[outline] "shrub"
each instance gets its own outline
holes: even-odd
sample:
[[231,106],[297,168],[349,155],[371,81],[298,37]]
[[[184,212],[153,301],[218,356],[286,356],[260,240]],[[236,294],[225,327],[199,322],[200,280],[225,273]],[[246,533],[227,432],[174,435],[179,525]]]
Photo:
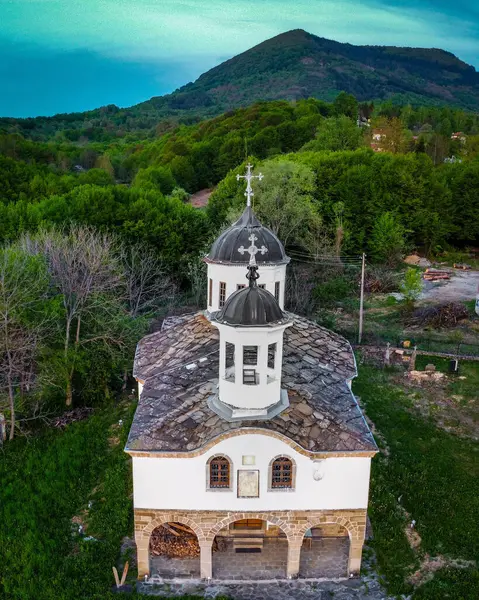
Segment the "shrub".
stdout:
[[400,289],[403,295],[407,307],[412,309],[416,300],[418,299],[422,291],[422,281],[421,272],[411,267],[406,270],[403,282]]
[[320,305],[322,307],[334,306],[338,302],[350,296],[353,289],[350,280],[343,276],[329,280],[317,285],[314,289],[313,296]]

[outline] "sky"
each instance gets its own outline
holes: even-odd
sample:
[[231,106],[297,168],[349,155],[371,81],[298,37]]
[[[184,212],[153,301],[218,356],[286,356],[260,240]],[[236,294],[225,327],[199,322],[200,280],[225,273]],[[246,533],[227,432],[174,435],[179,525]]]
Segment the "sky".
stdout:
[[0,0],[0,116],[25,117],[86,110],[109,104],[125,107],[170,92],[195,79],[203,72],[263,41],[285,31],[300,28],[319,36],[349,43],[443,48],[479,69],[479,0],[323,0]]

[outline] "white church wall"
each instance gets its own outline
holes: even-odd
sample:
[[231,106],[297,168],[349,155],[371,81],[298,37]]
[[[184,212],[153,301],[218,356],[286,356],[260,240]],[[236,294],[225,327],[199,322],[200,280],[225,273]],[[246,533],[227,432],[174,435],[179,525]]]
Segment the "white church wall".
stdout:
[[[220,309],[219,303],[220,293],[220,282],[226,283],[226,299],[237,290],[237,285],[248,285],[248,280],[246,279],[247,269],[247,264],[239,265],[207,263],[208,280],[207,285],[207,310],[211,313]],[[286,264],[280,265],[263,265],[259,264],[258,273],[260,276],[257,283],[261,285],[265,284],[266,289],[274,295],[275,293],[275,283],[279,282],[280,286],[279,293],[279,303],[281,308],[284,309],[284,301],[286,270]],[[212,281],[211,305],[210,302],[210,278]]]
[[[289,445],[278,439],[260,434],[247,434],[227,439],[219,443],[203,455],[193,458],[133,458],[134,494],[134,507],[143,509],[238,510],[337,509],[367,508],[370,471],[370,458],[329,458],[316,462],[292,449]],[[295,491],[268,491],[269,484],[268,475],[270,461],[279,455],[289,456],[296,465]],[[207,460],[216,455],[226,455],[232,462],[232,490],[207,490]],[[259,470],[259,482],[260,492],[258,498],[237,498],[237,473],[238,469]],[[255,465],[242,465],[245,456],[254,458]],[[321,479],[317,482],[313,476],[315,472]]]

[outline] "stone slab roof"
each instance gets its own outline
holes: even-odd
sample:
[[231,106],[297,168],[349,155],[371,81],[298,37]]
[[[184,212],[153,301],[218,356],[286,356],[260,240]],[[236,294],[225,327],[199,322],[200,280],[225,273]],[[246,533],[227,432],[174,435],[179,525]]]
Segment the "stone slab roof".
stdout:
[[[219,340],[218,331],[203,314],[199,312],[186,315],[171,317],[164,320],[161,330],[145,337],[139,342],[136,350],[133,375],[139,380],[144,382],[153,375],[178,365],[184,364],[198,353],[217,352]],[[293,325],[286,330],[284,336],[283,365],[283,376],[289,376],[287,365],[302,363],[303,371],[313,371],[316,375],[320,370],[330,381],[339,381],[353,378],[357,374],[355,361],[349,342],[341,336],[322,327],[302,317],[287,313],[293,320]]]
[[135,376],[145,383],[129,436],[126,449],[134,451],[189,452],[200,449],[224,434],[236,430],[259,429],[283,435],[308,452],[331,452],[376,451],[376,445],[359,407],[346,382],[356,374],[355,362],[349,343],[340,336],[293,314],[294,324],[285,333],[282,385],[288,390],[290,406],[272,420],[226,422],[209,408],[207,400],[216,391],[219,365],[218,333],[201,312],[172,321],[166,320],[161,331],[146,337],[138,344],[135,360]]

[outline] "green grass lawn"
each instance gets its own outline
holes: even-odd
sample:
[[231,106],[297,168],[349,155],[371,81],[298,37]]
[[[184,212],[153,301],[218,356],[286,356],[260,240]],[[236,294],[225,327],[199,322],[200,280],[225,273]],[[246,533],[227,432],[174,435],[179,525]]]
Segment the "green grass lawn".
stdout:
[[[123,449],[132,414],[132,405],[121,408],[112,406],[102,411],[98,410],[87,420],[70,425],[64,430],[50,429],[29,439],[18,439],[5,445],[4,451],[0,450],[0,597],[3,600],[33,600],[108,599],[113,581],[112,568],[117,562],[122,537],[130,533],[132,526],[131,481],[129,460]],[[87,509],[91,500],[91,507],[85,520],[87,533],[97,539],[88,541],[72,531],[71,518]],[[118,425],[119,418],[124,420],[123,426]]]
[[[426,556],[476,561],[479,556],[479,538],[478,534],[479,508],[478,480],[479,472],[479,445],[474,441],[457,437],[438,428],[432,420],[427,420],[418,414],[407,392],[390,382],[390,374],[367,365],[361,365],[353,389],[364,405],[368,416],[375,424],[387,453],[382,453],[373,460],[370,505],[370,512],[374,535],[372,545],[376,552],[379,567],[391,593],[413,593],[413,599],[429,600],[447,598],[461,600],[477,600],[479,596],[479,571],[472,567],[462,569],[445,567],[437,571],[432,579],[413,590],[407,579],[419,567]],[[405,529],[413,518],[416,522],[416,529],[422,539],[419,547],[414,551],[405,534]]]

